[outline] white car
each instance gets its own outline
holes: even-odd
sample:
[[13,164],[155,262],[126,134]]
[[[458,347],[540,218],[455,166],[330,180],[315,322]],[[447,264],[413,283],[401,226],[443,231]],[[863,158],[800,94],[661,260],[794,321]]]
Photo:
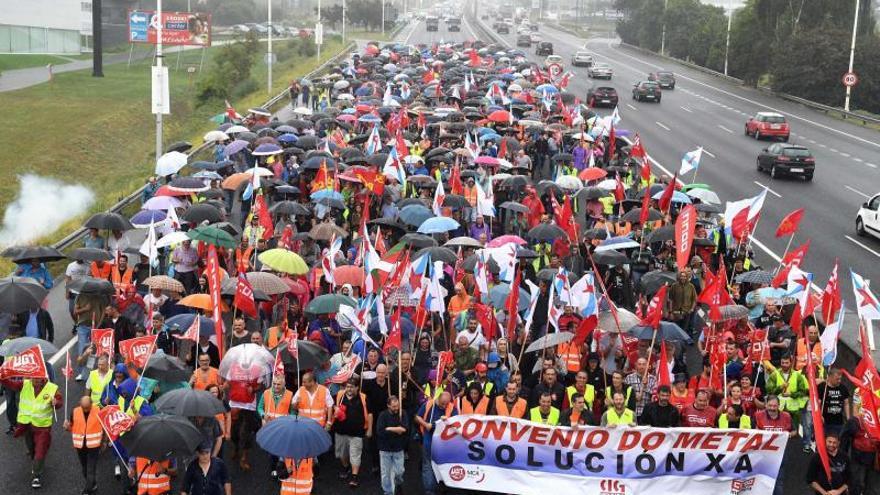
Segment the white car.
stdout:
[[558,55],[550,55],[545,58],[544,63],[544,69],[552,65],[563,65],[563,61],[564,61],[562,57]]
[[587,70],[587,74],[589,78],[596,79],[606,79],[611,80],[613,75],[613,71],[608,64],[596,62],[591,65]]
[[880,239],[880,194],[877,194],[869,200],[863,203],[857,214],[856,221],[856,231],[861,236],[869,234]]
[[586,51],[577,51],[571,58],[571,66],[583,66],[590,67],[593,63],[593,59],[592,54]]
[[530,39],[532,43],[537,43],[543,41],[543,38],[541,34],[536,32],[533,32],[530,30],[526,32],[530,35]]

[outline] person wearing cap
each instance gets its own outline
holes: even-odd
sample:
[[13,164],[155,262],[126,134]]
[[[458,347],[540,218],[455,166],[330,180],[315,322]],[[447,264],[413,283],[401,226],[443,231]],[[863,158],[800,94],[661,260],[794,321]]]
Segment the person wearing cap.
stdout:
[[475,383],[480,389],[482,395],[488,398],[493,398],[497,392],[494,383],[488,379],[488,373],[489,369],[487,363],[480,360],[474,367],[474,375],[473,379],[466,382],[466,386],[469,387]]
[[791,328],[785,321],[782,315],[773,313],[769,318],[770,326],[767,337],[769,346],[771,362],[777,367],[780,363],[782,358],[792,352],[796,338]]

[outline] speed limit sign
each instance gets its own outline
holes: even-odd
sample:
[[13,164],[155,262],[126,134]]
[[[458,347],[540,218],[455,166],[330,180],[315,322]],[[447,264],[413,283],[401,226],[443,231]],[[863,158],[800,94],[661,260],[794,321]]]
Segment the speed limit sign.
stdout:
[[551,76],[555,78],[556,77],[562,73],[563,68],[560,64],[556,63],[553,63],[548,66],[549,71]]
[[853,72],[846,72],[842,77],[842,82],[844,86],[848,87],[852,87],[856,85],[859,81],[858,76]]

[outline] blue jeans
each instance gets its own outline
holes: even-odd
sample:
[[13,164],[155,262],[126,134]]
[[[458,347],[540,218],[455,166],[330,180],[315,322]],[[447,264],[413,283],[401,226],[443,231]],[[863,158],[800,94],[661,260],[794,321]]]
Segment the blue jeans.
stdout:
[[[84,325],[77,325],[76,329],[77,341],[77,352],[80,357],[91,344],[91,327]],[[78,375],[82,375],[83,379],[86,378],[89,371],[85,363],[77,369]]]
[[810,447],[813,439],[813,426],[812,415],[808,407],[806,407],[800,410],[802,432],[803,434],[802,439],[802,443],[805,448]]
[[403,483],[404,467],[405,456],[404,451],[390,452],[392,451],[379,451],[381,485],[384,495],[393,495],[396,487],[402,487]]
[[[431,454],[430,449],[423,446],[422,453],[422,478],[423,488],[425,491],[426,495],[433,495],[437,489],[437,482],[434,475],[431,463]],[[425,433],[430,434],[430,431]]]

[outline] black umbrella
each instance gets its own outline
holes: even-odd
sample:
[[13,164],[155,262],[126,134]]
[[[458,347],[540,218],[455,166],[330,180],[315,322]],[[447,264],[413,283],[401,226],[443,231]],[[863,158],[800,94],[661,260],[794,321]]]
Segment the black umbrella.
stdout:
[[[313,342],[305,340],[297,340],[297,350],[299,362],[299,367],[301,370],[317,368],[322,364],[328,361],[330,357],[325,348]],[[281,352],[282,361],[287,365],[296,367],[297,361],[288,350],[286,342],[279,346],[277,352]]]
[[707,238],[695,238],[693,244],[694,247],[713,247],[715,246],[715,242],[711,239]]
[[190,457],[203,441],[200,431],[186,417],[157,414],[152,416],[141,418],[132,429],[119,438],[129,455],[159,462],[175,457]]
[[381,217],[367,222],[370,225],[378,225],[387,228],[391,228],[400,230],[405,231],[406,227],[398,222],[392,218]]
[[544,268],[537,273],[538,280],[549,281],[553,281],[558,272],[558,269],[548,268]]
[[176,382],[187,381],[193,373],[179,358],[158,352],[150,356],[143,376],[160,381],[169,382]]
[[603,228],[593,228],[585,231],[582,236],[584,240],[606,240],[609,236],[609,232]]
[[656,333],[656,338],[665,341],[683,341],[689,344],[693,339],[678,325],[672,322],[666,321],[661,321],[658,329],[656,330],[649,326],[638,325],[629,329],[627,333],[641,340],[652,340]]
[[518,248],[516,252],[516,259],[535,259],[539,257],[539,254],[535,251],[530,249],[522,248]]
[[566,233],[559,227],[556,225],[543,223],[534,227],[528,231],[527,236],[532,239],[544,242],[552,242],[557,238],[566,236]]
[[670,241],[674,239],[675,230],[674,225],[667,225],[652,231],[648,237],[647,242],[653,244],[653,243]]
[[458,209],[465,208],[471,206],[467,199],[463,196],[455,194],[447,194],[444,199],[443,206],[446,207]]
[[722,212],[721,205],[716,205],[705,203],[698,203],[694,205],[695,209],[699,212],[710,213],[718,213]]
[[576,198],[580,199],[591,200],[597,200],[604,197],[608,196],[609,192],[603,189],[596,187],[587,187],[582,189],[576,194]]
[[[237,292],[237,278],[229,277],[221,282],[221,294],[225,296],[235,296]],[[256,301],[268,301],[272,299],[262,290],[252,287],[253,296]]]
[[15,253],[12,257],[14,262],[19,263],[34,259],[44,262],[58,261],[67,257],[55,248],[50,246],[25,246],[17,249]]
[[215,227],[224,231],[235,237],[242,233],[242,229],[236,224],[225,221],[211,224],[209,226]]
[[0,356],[6,357],[18,354],[35,346],[39,346],[44,356],[51,356],[58,352],[58,349],[51,343],[45,340],[31,337],[19,337],[6,340],[0,347]]
[[311,210],[303,204],[293,201],[281,201],[275,204],[270,208],[270,212],[277,215],[290,215],[311,216],[312,214]]
[[104,279],[99,279],[87,276],[70,283],[67,287],[71,292],[79,294],[104,295],[111,296],[115,294],[115,289],[112,283]]
[[[479,258],[477,254],[473,254],[464,259],[461,265],[463,270],[469,273],[474,273]],[[490,257],[487,264],[488,269],[490,273],[496,274],[500,273],[500,268],[496,261]]]
[[628,264],[630,261],[626,255],[614,250],[608,250],[604,251],[598,252],[592,255],[595,262],[600,265],[606,265],[611,266],[623,264]]
[[168,184],[168,189],[174,191],[190,193],[197,193],[207,191],[211,186],[206,185],[203,179],[192,177],[177,177]]
[[100,260],[107,261],[114,259],[113,255],[109,251],[95,248],[78,248],[73,250],[69,256],[71,259],[91,262]]
[[554,162],[572,162],[573,160],[573,155],[569,153],[557,153],[557,154],[553,156],[551,160]]
[[555,195],[559,195],[562,194],[562,190],[560,186],[554,182],[549,180],[543,180],[536,185],[537,192],[541,195],[547,194],[549,192]]
[[500,205],[500,208],[510,210],[518,213],[522,213],[526,214],[530,211],[528,207],[518,202],[512,201],[506,201]]
[[[621,218],[622,221],[633,223],[639,223],[641,215],[642,209],[641,207],[637,208],[634,208],[624,214]],[[655,221],[660,220],[664,217],[660,211],[653,209],[649,209],[647,221]]]
[[198,203],[187,208],[181,218],[186,221],[194,225],[198,225],[205,221],[212,223],[220,222],[222,219],[222,213],[216,208],[208,204]]
[[188,388],[182,388],[163,393],[154,405],[157,412],[186,417],[211,417],[226,412],[224,404],[210,393],[204,390],[196,390]]
[[450,265],[455,265],[458,259],[456,253],[450,249],[445,247],[434,246],[432,247],[427,247],[417,251],[413,259],[416,259],[425,254],[430,255],[430,261],[442,261]]
[[301,194],[301,191],[297,186],[284,185],[283,186],[279,186],[275,188],[275,192],[282,194]]
[[766,284],[770,284],[774,276],[769,272],[762,270],[752,270],[740,274],[735,277],[734,281],[741,283]]
[[43,285],[31,278],[11,276],[6,278],[0,279],[0,312],[14,314],[25,311],[39,308],[48,294],[48,290]]
[[109,212],[103,212],[92,215],[83,225],[87,228],[92,228],[106,230],[118,230],[122,231],[135,229],[134,227],[128,219],[117,213]]
[[414,233],[410,233],[401,237],[400,242],[404,243],[411,247],[420,249],[428,247],[437,246],[437,241],[432,237],[424,234]]
[[672,285],[676,280],[676,274],[673,272],[655,270],[647,273],[641,277],[640,284],[644,293],[649,294],[654,294],[664,285]]
[[188,142],[184,141],[180,141],[174,143],[170,145],[166,148],[166,153],[175,151],[179,152],[184,153],[192,148],[192,144]]
[[300,137],[296,144],[300,148],[304,150],[316,149],[320,139],[313,135],[305,135]]

